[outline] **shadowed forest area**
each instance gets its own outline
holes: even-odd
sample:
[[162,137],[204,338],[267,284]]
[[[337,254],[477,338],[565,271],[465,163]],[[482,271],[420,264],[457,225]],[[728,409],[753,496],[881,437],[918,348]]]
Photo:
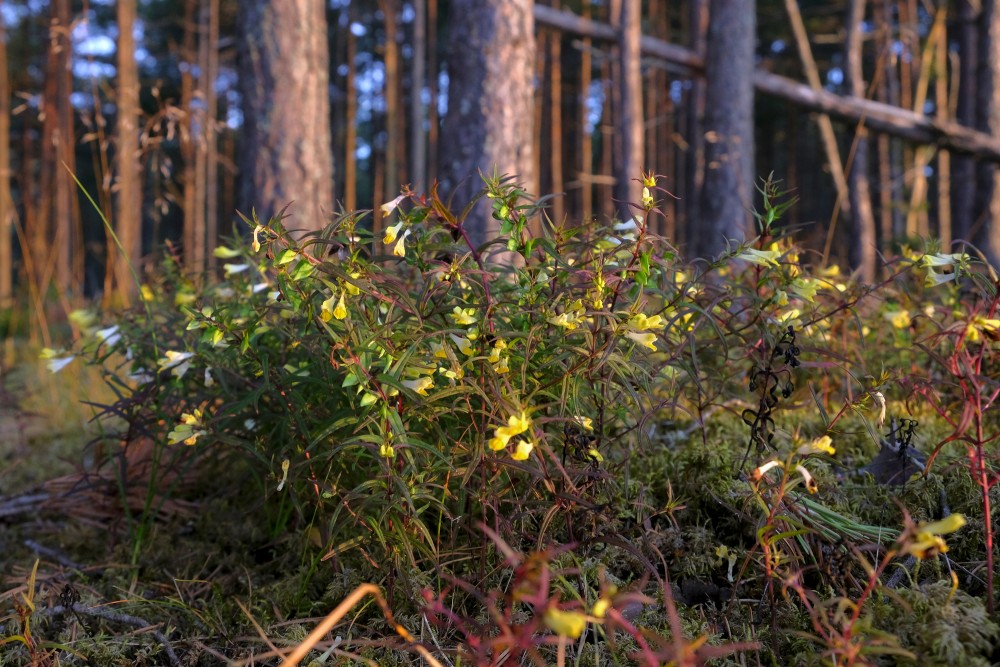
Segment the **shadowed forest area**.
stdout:
[[995,548],[1000,390],[1000,5],[990,0],[33,0],[0,0],[0,577],[0,665],[741,665],[1000,665]]

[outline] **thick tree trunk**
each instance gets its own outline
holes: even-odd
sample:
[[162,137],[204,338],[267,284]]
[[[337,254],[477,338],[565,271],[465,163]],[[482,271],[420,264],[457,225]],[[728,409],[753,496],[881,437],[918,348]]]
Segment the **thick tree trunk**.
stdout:
[[[451,7],[448,68],[450,85],[446,125],[449,130],[449,140],[442,145],[441,166],[445,191],[454,194],[457,206],[470,200],[483,188],[478,172],[513,175],[529,192],[536,192],[533,149],[533,80],[535,56],[534,25],[531,0],[454,0]],[[498,224],[492,218],[489,203],[482,200],[468,218],[466,226],[474,242],[481,243],[497,234]]]
[[[854,156],[848,173],[851,217],[851,230],[849,250],[849,258],[852,268],[860,270],[860,280],[869,283],[875,280],[877,246],[874,217],[871,202],[869,179],[868,129],[860,122],[856,130]],[[863,78],[861,30],[865,11],[865,0],[850,0],[846,22],[847,32],[845,43],[845,83],[851,96],[862,99],[865,94],[865,83]]]
[[289,203],[287,228],[306,232],[324,229],[333,207],[333,166],[328,93],[329,65],[325,10],[323,4],[309,0],[249,0],[239,3],[238,15],[243,53],[240,60],[245,134],[241,161],[241,208],[255,207],[261,217],[275,215]]
[[[983,0],[980,21],[980,36],[978,48],[979,62],[977,89],[977,125],[980,130],[1000,139],[1000,9],[996,0]],[[1000,172],[995,164],[982,164],[978,166],[976,198],[975,243],[993,265],[997,266],[1000,259],[1000,191]]]
[[404,116],[401,99],[401,82],[400,49],[398,34],[398,0],[379,0],[378,5],[383,15],[385,38],[383,57],[385,75],[384,86],[386,143],[384,149],[385,173],[383,201],[388,201],[396,196],[405,177],[402,175],[401,166],[406,163],[403,154],[405,147]]
[[133,32],[137,11],[136,0],[119,0],[117,4],[117,19],[119,30],[117,49],[117,65],[118,69],[116,155],[118,194],[115,216],[115,226],[121,248],[108,250],[114,258],[116,290],[124,304],[129,305],[138,288],[131,274],[130,265],[137,275],[141,275],[142,236],[141,193],[142,185],[139,157],[139,84]]
[[616,207],[619,217],[623,220],[631,219],[636,213],[629,205],[639,203],[641,186],[640,181],[643,156],[643,137],[644,133],[640,52],[641,28],[641,0],[621,0],[621,5],[619,48],[621,75],[617,83],[620,106],[615,122],[619,139],[616,143],[615,175],[616,181],[615,193]]
[[705,177],[700,207],[702,216],[696,237],[691,240],[699,256],[712,256],[724,249],[728,239],[742,239],[753,234],[750,218],[754,188],[754,98],[753,75],[756,32],[756,0],[710,0],[705,72],[706,89],[705,126]]

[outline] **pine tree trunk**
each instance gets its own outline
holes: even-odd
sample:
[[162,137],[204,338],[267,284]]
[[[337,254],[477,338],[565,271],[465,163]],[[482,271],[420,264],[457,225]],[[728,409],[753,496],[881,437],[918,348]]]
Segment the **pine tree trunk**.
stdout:
[[114,256],[116,290],[123,304],[130,304],[138,288],[131,275],[130,266],[141,277],[140,261],[142,252],[141,179],[139,156],[139,84],[133,32],[137,11],[136,0],[119,0],[117,4],[117,19],[119,30],[117,50],[118,81],[117,88],[117,134],[116,158],[118,191],[115,218],[115,226],[121,249],[113,248],[108,251]]
[[629,220],[639,212],[628,205],[639,203],[640,183],[643,155],[643,139],[644,133],[640,52],[641,28],[641,0],[621,0],[619,52],[621,60],[621,76],[618,83],[620,108],[615,121],[620,138],[616,145],[621,149],[616,153],[615,168],[616,187],[615,191],[616,209],[621,220]]
[[[976,123],[976,66],[977,60],[976,9],[979,5],[978,0],[958,0],[958,24],[957,37],[959,62],[958,85],[956,108],[956,120],[967,127],[974,127]],[[974,207],[976,183],[974,161],[970,156],[956,155],[953,158],[952,179],[952,235],[954,239],[971,241],[970,233],[974,216]]]
[[[537,192],[533,150],[533,79],[535,56],[534,24],[531,0],[454,0],[451,7],[448,69],[450,82],[447,122],[449,137],[442,144],[441,166],[445,192],[454,193],[457,206],[471,200],[483,187],[478,172],[513,175],[530,192]],[[475,243],[481,243],[495,236],[499,225],[492,218],[489,203],[482,200],[468,218],[466,228]]]
[[[848,175],[849,183],[851,228],[849,257],[852,268],[860,269],[860,280],[870,283],[875,279],[877,246],[869,183],[868,130],[860,123],[856,130],[854,154]],[[862,23],[864,19],[865,0],[850,0],[846,24],[847,32],[845,43],[845,83],[851,95],[858,98],[864,97],[865,91],[862,69]]]
[[[982,0],[978,49],[979,61],[977,88],[977,129],[1000,138],[1000,8],[995,0]],[[1000,259],[1000,223],[996,222],[1000,219],[1000,171],[995,163],[979,162],[977,170],[975,233],[975,243],[993,265],[997,266]]]
[[291,202],[285,224],[288,229],[310,231],[323,229],[333,208],[333,166],[328,93],[329,67],[326,16],[323,4],[309,0],[248,0],[239,4],[237,18],[244,52],[240,60],[245,134],[240,163],[241,181],[241,209],[255,207],[260,218],[275,215]]
[[710,0],[705,69],[706,87],[705,118],[705,174],[700,206],[701,219],[694,239],[697,255],[712,256],[725,249],[727,239],[742,239],[753,233],[749,216],[754,188],[754,99],[753,76],[756,29],[756,0]]

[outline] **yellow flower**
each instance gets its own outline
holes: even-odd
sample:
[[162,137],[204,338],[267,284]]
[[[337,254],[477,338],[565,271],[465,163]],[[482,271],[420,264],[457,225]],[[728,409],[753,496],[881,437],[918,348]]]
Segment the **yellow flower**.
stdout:
[[796,467],[796,471],[800,473],[806,488],[811,495],[818,491],[818,485],[807,469],[803,465],[799,464]]
[[253,234],[252,247],[255,253],[260,251],[261,245],[259,240],[259,236],[264,230],[263,226],[258,224],[254,229]]
[[587,622],[587,618],[585,614],[578,612],[561,610],[554,606],[550,606],[545,612],[543,619],[545,625],[559,636],[574,639],[580,638],[586,626]]
[[213,249],[213,254],[216,258],[231,259],[238,257],[241,255],[240,251],[224,246],[220,246]]
[[628,319],[628,325],[631,330],[639,332],[652,328],[657,328],[662,326],[662,318],[660,315],[656,315],[649,317],[642,313],[637,313]]
[[573,420],[585,430],[588,431],[593,431],[593,422],[592,418],[574,415]]
[[832,438],[828,435],[824,435],[801,446],[797,449],[797,454],[804,456],[820,453],[825,453],[831,455],[835,454],[835,449],[832,445]]
[[642,190],[642,207],[648,210],[652,209],[655,203],[653,196],[651,194],[648,186],[644,186]]
[[446,343],[431,343],[431,350],[433,357],[443,359],[447,359],[448,357],[447,347]]
[[986,318],[980,315],[977,315],[967,324],[965,332],[966,340],[973,343],[981,341],[981,332],[986,332],[989,334],[996,334],[1000,328],[1000,319],[994,319]]
[[600,619],[604,618],[608,610],[611,606],[611,599],[603,596],[594,603],[591,612],[592,617]]
[[908,310],[901,309],[899,310],[890,312],[885,314],[885,318],[889,321],[894,328],[899,329],[904,329],[910,326],[912,321]]
[[379,451],[379,455],[385,458],[390,459],[394,458],[395,454],[394,447],[387,443],[381,443]]
[[[380,206],[381,215],[386,216],[391,214],[406,197],[403,195],[399,195],[394,199]],[[385,241],[385,243],[389,243],[392,241]]]
[[155,295],[149,285],[143,284],[140,290],[140,297],[142,301],[147,302],[151,302],[155,300]]
[[341,320],[345,319],[347,315],[347,310],[345,304],[345,300],[344,295],[345,294],[341,293],[340,298],[336,306],[333,311],[333,315],[336,319]]
[[157,364],[160,370],[170,370],[173,375],[179,379],[186,373],[190,366],[193,353],[186,352],[166,351],[164,357],[158,359]]
[[449,334],[450,337],[461,352],[467,356],[472,356],[474,353],[472,343],[468,338],[455,335],[456,334]]
[[788,305],[788,297],[787,293],[783,290],[777,290],[775,293],[775,303],[779,306],[783,307]]
[[406,238],[410,235],[411,231],[410,230],[406,230],[396,243],[393,249],[393,255],[399,257],[405,257],[405,242]]
[[655,340],[656,342],[656,336],[652,333],[641,333],[629,331],[625,334],[636,343],[640,345],[648,348],[653,351],[656,351]]
[[181,423],[176,426],[168,435],[168,444],[177,444],[181,442],[189,446],[194,445],[199,437],[208,433],[201,428],[203,415],[201,410],[196,409],[191,413],[182,413],[181,418]]
[[469,308],[463,309],[456,305],[450,315],[458,326],[466,326],[474,324],[477,322],[476,312],[475,308]]
[[402,221],[394,225],[386,228],[383,238],[383,244],[387,245],[394,242],[397,238],[398,234],[404,223]]
[[791,308],[789,310],[775,315],[775,319],[779,322],[783,323],[795,320],[801,315],[801,311],[796,308]]
[[534,447],[533,443],[521,440],[516,444],[515,451],[511,454],[511,458],[518,461],[522,461],[527,460]]
[[791,291],[806,301],[812,302],[820,286],[819,281],[809,278],[796,278],[790,286]]
[[[356,285],[352,283],[347,281],[343,281],[344,287],[348,294],[355,296],[360,295],[360,289]],[[361,272],[353,272],[349,274],[350,278],[355,279],[359,279],[361,276]]]
[[410,389],[420,395],[427,396],[427,390],[434,388],[433,380],[429,377],[426,376],[415,380],[403,381],[402,385]]
[[920,524],[917,528],[914,540],[903,547],[903,553],[912,555],[921,560],[932,557],[948,551],[948,547],[941,535],[954,533],[966,524],[966,518],[961,514],[952,514],[947,517],[938,521]]
[[773,247],[769,250],[761,250],[753,248],[747,248],[742,252],[736,255],[735,258],[747,261],[762,266],[766,266],[779,267],[778,261],[781,256],[781,251]]
[[328,299],[322,302],[321,306],[320,319],[325,322],[330,321],[333,317],[335,305],[335,295],[331,295]]

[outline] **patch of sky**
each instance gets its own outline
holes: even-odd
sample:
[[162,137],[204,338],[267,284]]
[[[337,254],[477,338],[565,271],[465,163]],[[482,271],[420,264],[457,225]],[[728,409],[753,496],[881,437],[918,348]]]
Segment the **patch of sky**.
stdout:
[[589,133],[593,132],[601,120],[606,99],[606,92],[602,81],[592,81],[589,87],[585,103],[586,105],[586,119],[585,130]]
[[353,22],[350,27],[351,33],[356,37],[361,37],[367,34],[367,28],[362,24],[357,22]]
[[843,84],[844,80],[844,75],[843,70],[839,67],[832,67],[827,73],[827,80],[829,84],[836,86]]
[[438,99],[437,101],[439,117],[443,118],[446,117],[448,109],[448,94],[450,82],[447,72],[443,71],[439,74],[438,89]]
[[359,143],[359,144],[355,152],[357,159],[362,160],[366,160],[370,158],[372,154],[372,150],[371,146],[367,143]]
[[771,42],[770,49],[771,53],[775,54],[779,54],[784,52],[787,47],[786,41],[781,39],[777,39]]
[[672,102],[676,104],[681,102],[684,88],[683,82],[678,80],[674,80],[670,82],[669,93]]

